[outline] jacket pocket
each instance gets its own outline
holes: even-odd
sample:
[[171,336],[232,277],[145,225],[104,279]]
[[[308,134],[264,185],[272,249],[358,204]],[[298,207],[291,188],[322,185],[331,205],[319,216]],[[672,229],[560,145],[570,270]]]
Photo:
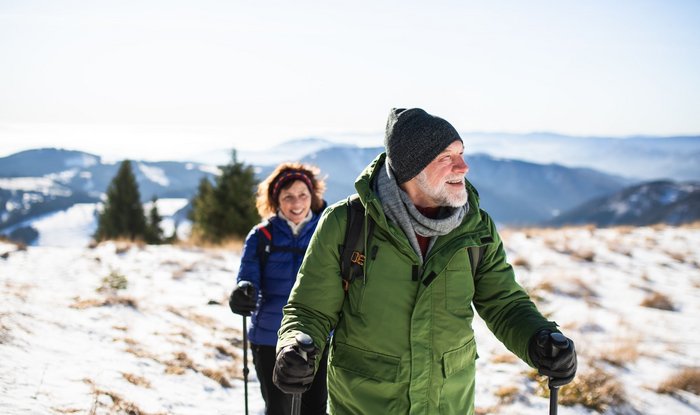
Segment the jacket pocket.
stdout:
[[446,267],[445,274],[445,292],[446,306],[447,310],[456,315],[462,317],[468,317],[471,313],[471,303],[474,292],[474,283],[471,272],[467,249],[464,248],[457,251]]
[[333,366],[374,380],[394,383],[397,381],[400,364],[400,358],[393,356],[382,354],[361,349],[356,347],[341,343],[336,343],[332,355],[330,363]]
[[474,366],[477,357],[475,341],[473,337],[468,343],[455,350],[445,352],[442,359],[443,367],[443,374],[444,378],[448,378],[454,374]]

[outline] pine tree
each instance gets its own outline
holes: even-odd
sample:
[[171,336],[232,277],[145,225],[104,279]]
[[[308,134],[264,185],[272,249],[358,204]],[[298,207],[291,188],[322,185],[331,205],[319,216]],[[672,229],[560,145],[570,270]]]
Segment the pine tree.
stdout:
[[159,213],[157,206],[157,197],[153,195],[151,210],[150,208],[145,234],[145,242],[149,244],[160,244],[164,242],[164,237],[162,229],[160,228],[160,224],[163,218]]
[[260,219],[255,206],[255,188],[257,184],[253,167],[237,161],[235,149],[232,153],[232,161],[224,166],[220,166],[222,174],[216,178],[214,187],[208,180],[204,179],[200,182],[198,193],[193,201],[193,209],[191,215],[194,233],[206,241],[219,242],[231,237],[243,238]]
[[188,218],[193,222],[193,232],[196,236],[204,239],[208,239],[205,235],[209,235],[213,232],[210,225],[217,221],[213,217],[215,211],[220,210],[215,207],[216,201],[214,195],[214,188],[211,182],[205,177],[200,180],[197,193],[192,201],[192,209],[188,214]]
[[124,160],[115,176],[112,180],[107,190],[107,199],[98,220],[98,227],[94,236],[97,241],[119,238],[126,238],[132,240],[145,239],[146,221],[137,183],[129,160]]

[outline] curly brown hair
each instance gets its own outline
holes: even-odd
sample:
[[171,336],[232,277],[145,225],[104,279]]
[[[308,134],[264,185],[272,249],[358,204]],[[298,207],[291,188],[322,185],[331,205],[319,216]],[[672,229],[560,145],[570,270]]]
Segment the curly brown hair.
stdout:
[[[312,186],[311,193],[311,210],[315,213],[319,213],[323,210],[324,204],[322,197],[326,187],[324,179],[319,177],[320,171],[317,167],[307,164],[296,162],[283,162],[276,167],[274,171],[263,180],[258,186],[256,197],[256,205],[258,212],[262,218],[266,218],[275,215],[279,207],[279,201],[274,195],[274,191],[277,183],[282,176],[286,173],[291,172],[302,174],[308,179]],[[290,180],[289,182],[283,183],[281,189],[278,190],[286,189],[292,185],[295,180]]]

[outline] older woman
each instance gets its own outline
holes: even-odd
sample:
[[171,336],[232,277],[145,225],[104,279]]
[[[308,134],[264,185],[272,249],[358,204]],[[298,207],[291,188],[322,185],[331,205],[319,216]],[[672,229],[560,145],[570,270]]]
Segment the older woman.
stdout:
[[[249,281],[254,290],[237,287],[231,294],[230,305],[234,313],[245,315],[252,313],[249,335],[255,368],[266,407],[266,414],[289,414],[291,409],[291,397],[278,389],[272,381],[277,335],[282,320],[282,307],[286,304],[307,247],[318,222],[320,214],[325,207],[322,197],[326,184],[318,177],[318,168],[299,163],[282,163],[258,186],[257,199],[258,212],[266,220],[252,229],[246,239],[237,281]],[[326,380],[327,351],[322,357],[313,385],[302,397],[302,414],[325,414],[327,397]]]

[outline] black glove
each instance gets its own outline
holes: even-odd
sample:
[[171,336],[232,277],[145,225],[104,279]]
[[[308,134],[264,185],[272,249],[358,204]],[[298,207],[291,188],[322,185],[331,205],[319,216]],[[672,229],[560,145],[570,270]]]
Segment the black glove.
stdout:
[[233,313],[248,316],[257,308],[257,296],[255,288],[249,281],[241,281],[232,292],[229,299],[229,305]]
[[535,334],[529,342],[529,356],[538,370],[540,374],[550,377],[550,386],[562,386],[571,382],[575,375],[577,368],[577,361],[574,342],[560,334],[547,329],[542,329]]
[[273,383],[283,392],[289,394],[303,393],[311,387],[314,377],[315,359],[319,349],[314,348],[310,351],[306,353],[306,360],[298,344],[284,346],[277,355],[273,375]]

